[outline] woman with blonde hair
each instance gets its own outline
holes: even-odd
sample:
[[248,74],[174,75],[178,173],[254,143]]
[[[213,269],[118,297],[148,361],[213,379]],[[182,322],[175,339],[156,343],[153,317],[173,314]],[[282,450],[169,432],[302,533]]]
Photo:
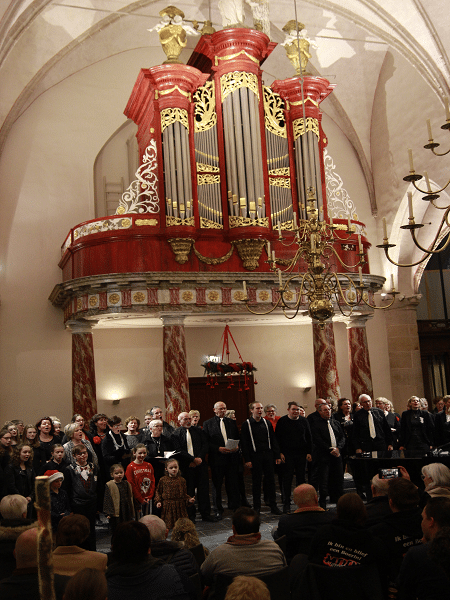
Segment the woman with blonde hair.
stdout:
[[399,449],[405,451],[405,458],[421,458],[431,449],[434,444],[434,423],[432,417],[429,412],[421,409],[420,397],[412,396],[408,401],[408,410],[404,411],[401,418],[400,437],[400,445]]
[[[176,522],[172,531],[171,540],[181,543],[185,548],[190,549],[196,546],[200,546],[201,544],[194,523],[188,518],[179,518]],[[205,556],[209,555],[209,550],[203,546]]]

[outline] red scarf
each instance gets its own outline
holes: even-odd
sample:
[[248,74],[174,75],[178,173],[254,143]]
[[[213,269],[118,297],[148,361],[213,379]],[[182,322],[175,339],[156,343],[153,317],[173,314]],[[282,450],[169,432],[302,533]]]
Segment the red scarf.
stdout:
[[235,534],[228,538],[227,543],[238,546],[249,545],[253,545],[259,542],[261,538],[261,533],[252,533],[250,534],[240,534],[242,535]]

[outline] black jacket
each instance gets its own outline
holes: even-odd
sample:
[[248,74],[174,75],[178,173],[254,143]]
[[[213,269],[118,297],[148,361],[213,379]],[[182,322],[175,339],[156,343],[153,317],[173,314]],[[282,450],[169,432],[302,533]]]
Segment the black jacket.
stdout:
[[190,427],[189,430],[193,446],[194,455],[188,453],[187,449],[186,432],[186,428],[182,427],[178,427],[172,434],[171,439],[177,452],[180,454],[176,457],[180,459],[182,469],[186,469],[195,458],[201,458],[203,462],[208,452],[208,445],[206,436],[200,428],[194,427]]
[[279,419],[275,432],[281,452],[285,454],[302,453],[311,454],[312,450],[312,437],[310,427],[306,418],[301,416],[297,419],[291,419],[287,414]]
[[412,425],[411,421],[413,416],[417,416],[421,425],[419,430],[421,439],[427,446],[434,446],[434,425],[432,417],[428,411],[420,410],[417,411],[407,410],[402,413],[400,433],[400,446],[407,448],[411,439],[412,431]]
[[[231,460],[237,460],[238,453],[223,454],[219,451],[219,447],[225,446],[225,442],[220,427],[220,418],[216,416],[203,423],[203,431],[207,438],[209,450],[209,462],[211,466],[218,465],[225,465]],[[223,420],[227,436],[228,439],[239,440],[239,433],[236,422],[232,419],[225,417]]]
[[[330,434],[328,427],[328,421],[320,416],[320,420],[315,418],[311,425],[311,431],[313,442],[313,453],[315,456],[322,455],[329,455],[331,443]],[[330,417],[329,421],[335,435],[337,448],[341,451],[344,447],[346,442],[344,433],[339,423]]]
[[370,411],[372,414],[374,422],[376,436],[373,440],[370,435],[368,420],[368,411],[362,409],[355,413],[353,419],[353,442],[355,449],[362,449],[363,452],[372,451],[381,451],[386,450],[388,445],[393,445],[393,436],[389,425],[383,411],[377,408],[371,408]]

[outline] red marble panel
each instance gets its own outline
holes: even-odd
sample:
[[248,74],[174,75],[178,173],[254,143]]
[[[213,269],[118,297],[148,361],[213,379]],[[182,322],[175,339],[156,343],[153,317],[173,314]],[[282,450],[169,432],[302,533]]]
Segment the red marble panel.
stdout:
[[336,354],[336,350],[334,336],[333,323],[327,322],[322,330],[318,323],[313,323],[313,337],[314,359],[315,370],[316,392],[316,397],[338,399],[340,395],[339,378],[337,369]]
[[204,288],[196,288],[196,304],[199,305],[206,305],[206,289]]
[[180,289],[178,288],[171,288],[169,289],[170,297],[170,304],[173,305],[179,305],[180,303]]
[[352,401],[356,402],[360,394],[365,393],[373,397],[373,388],[371,374],[369,354],[367,342],[366,328],[360,326],[356,327],[348,327],[347,331],[348,335],[348,347],[350,371]]
[[148,295],[148,303],[146,303],[150,306],[156,306],[159,304],[158,301],[158,289],[156,288],[149,288],[147,289]]
[[131,289],[127,289],[122,291],[122,307],[126,308],[130,308],[132,304],[131,299]]
[[222,305],[232,305],[231,288],[222,288]]
[[257,304],[256,292],[256,288],[250,287],[248,287],[247,290],[249,302],[250,305],[254,305]]
[[73,413],[80,413],[88,420],[97,412],[95,370],[94,363],[93,340],[92,333],[72,333],[72,389]]
[[178,425],[178,416],[180,412],[186,411],[190,411],[189,389],[189,385],[186,356],[186,346],[184,325],[164,325],[163,330],[164,372],[164,385],[166,416],[167,421],[176,426]]
[[99,309],[102,310],[106,310],[107,308],[107,292],[100,292],[99,295]]

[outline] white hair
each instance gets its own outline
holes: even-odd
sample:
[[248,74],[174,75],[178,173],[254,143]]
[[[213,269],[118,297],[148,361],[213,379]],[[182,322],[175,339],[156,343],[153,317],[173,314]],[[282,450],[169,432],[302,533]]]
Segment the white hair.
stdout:
[[143,523],[147,528],[149,530],[151,542],[163,541],[166,539],[166,535],[167,527],[165,523],[162,519],[155,515],[146,515],[139,520],[139,522]]
[[4,519],[15,519],[22,518],[24,513],[26,513],[28,504],[26,498],[21,495],[17,494],[9,495],[2,498],[0,502],[0,513]]

